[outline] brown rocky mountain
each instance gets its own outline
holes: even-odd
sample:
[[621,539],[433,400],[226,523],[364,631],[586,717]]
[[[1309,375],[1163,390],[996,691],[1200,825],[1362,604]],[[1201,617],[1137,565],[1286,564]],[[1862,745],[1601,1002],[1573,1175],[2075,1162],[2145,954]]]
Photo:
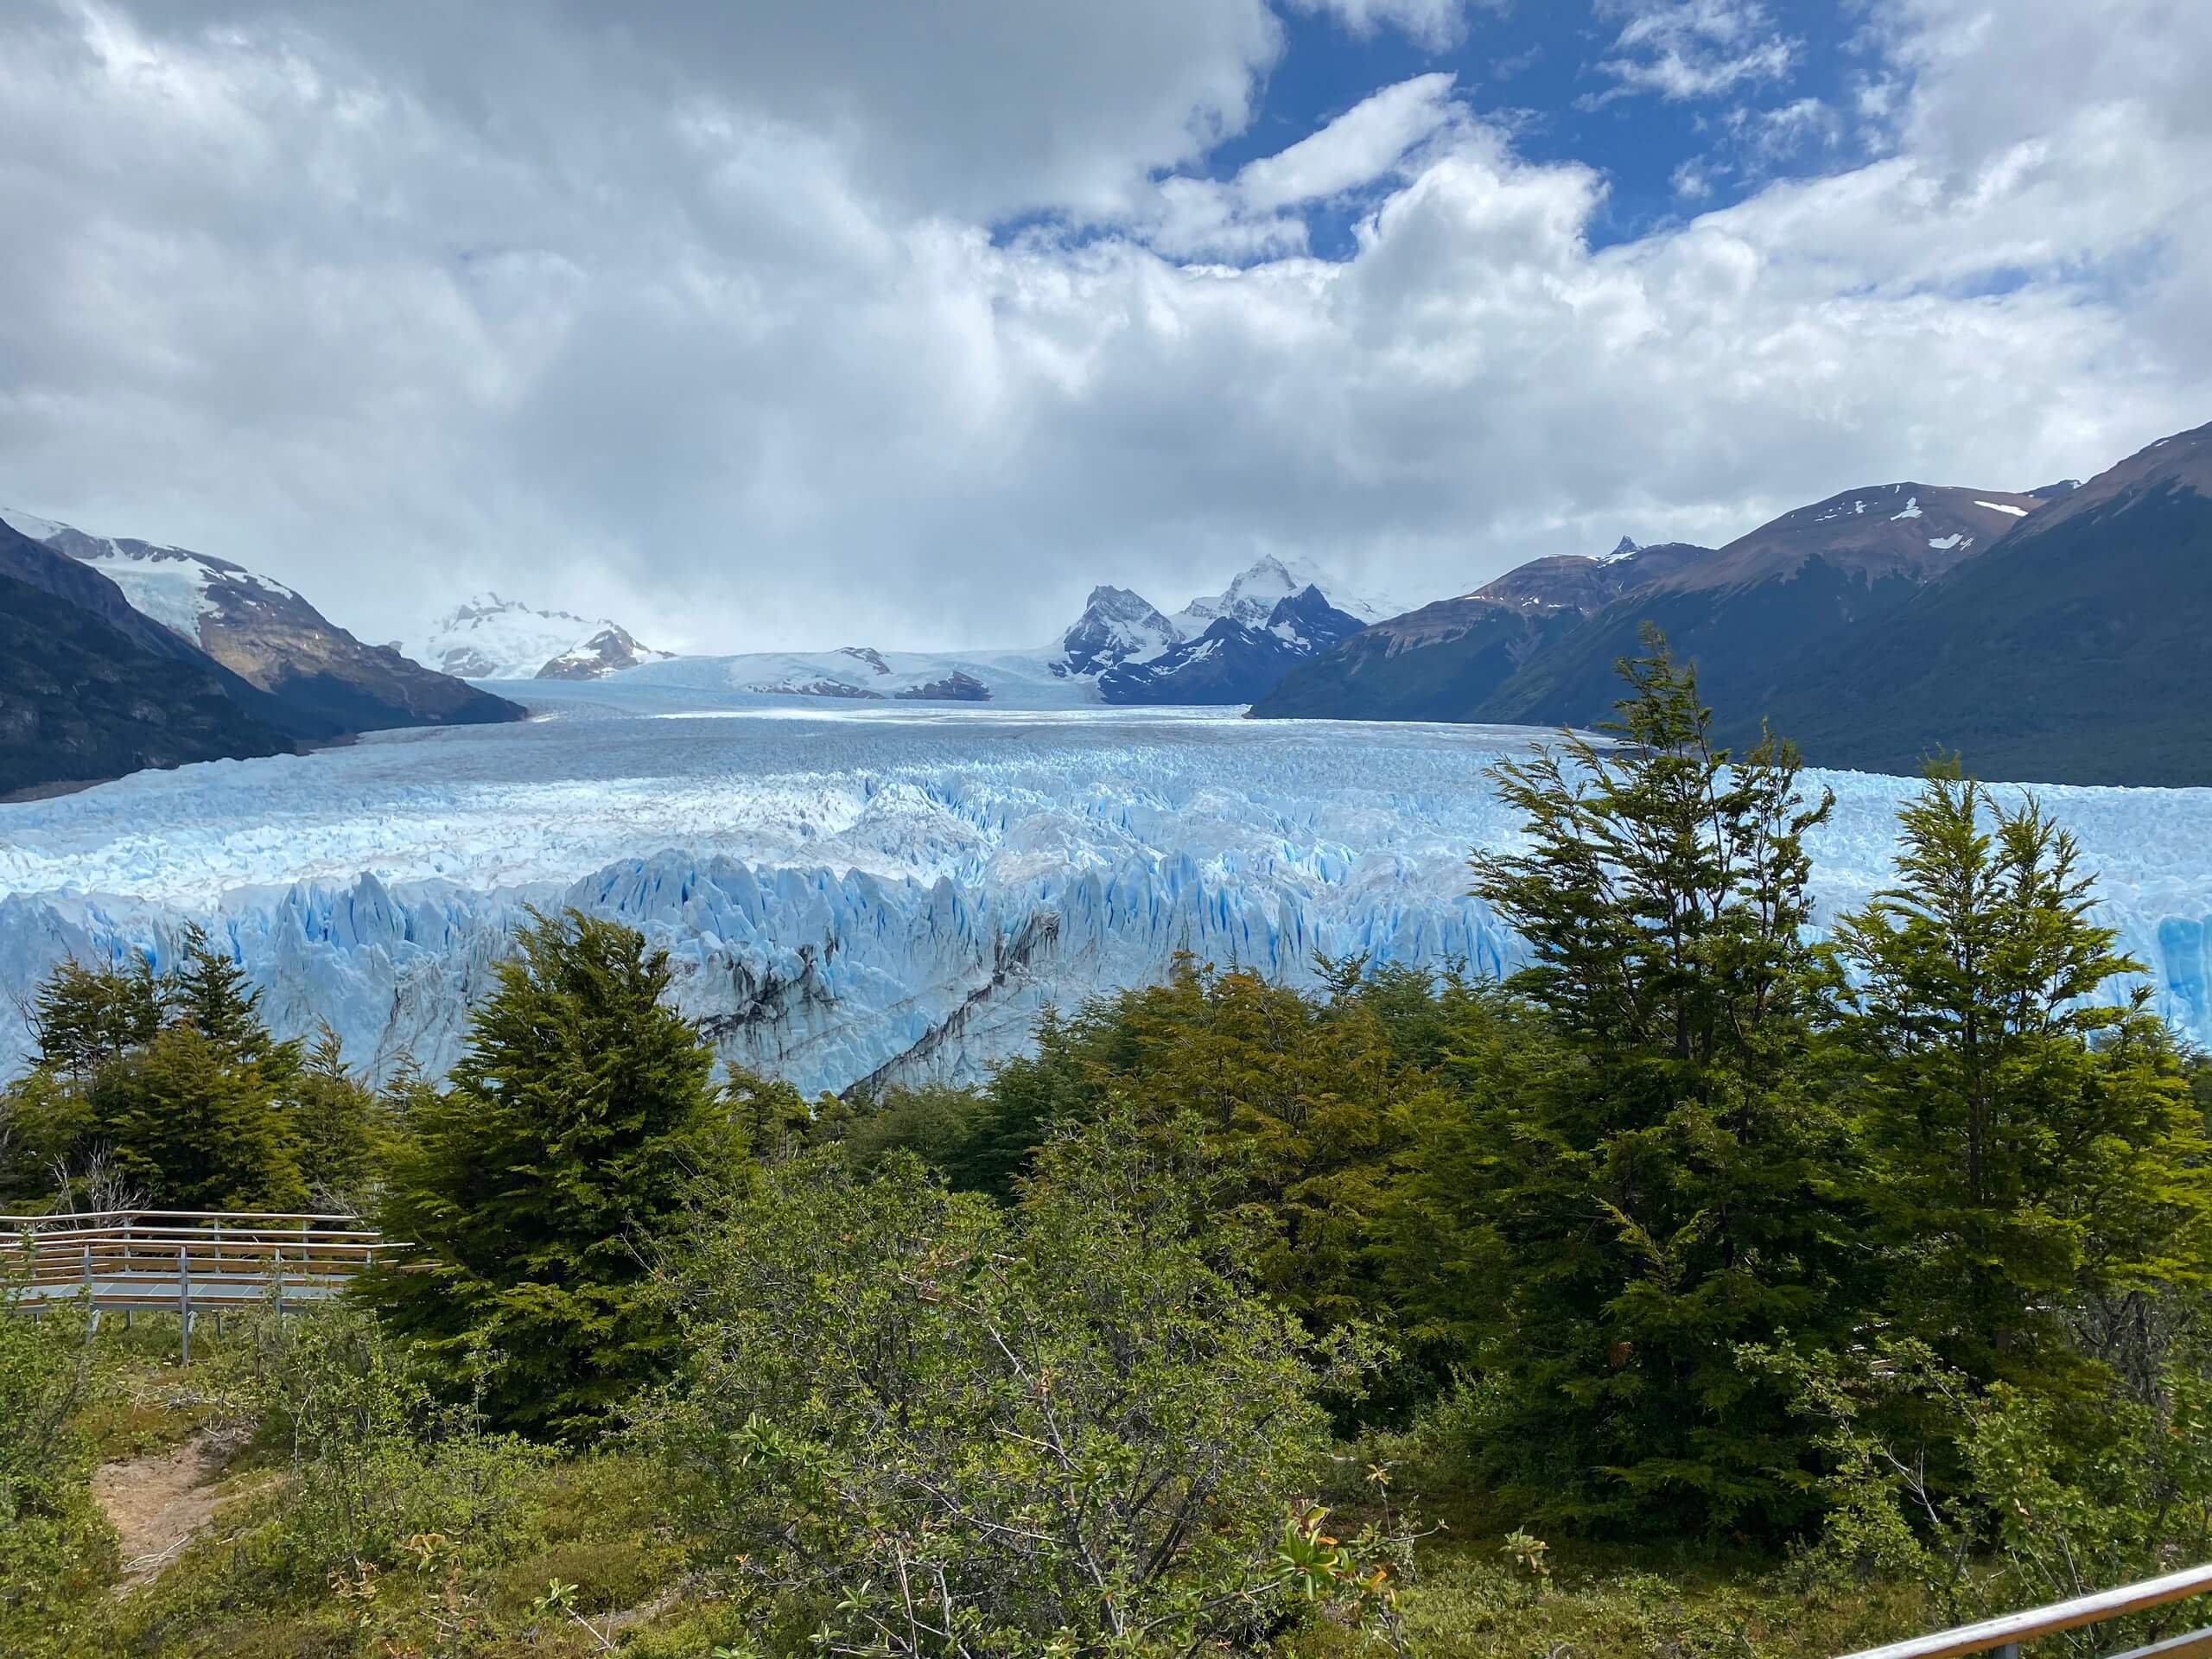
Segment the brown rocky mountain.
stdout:
[[1719,708],[1762,708],[1815,643],[1885,615],[2046,505],[2032,495],[1903,482],[1850,490],[1774,518],[1716,550],[1686,543],[1641,549],[1628,542],[1606,558],[1547,557],[1521,566],[1461,599],[1443,601],[1375,626],[1294,672],[1252,711],[1258,717],[1296,715],[1588,726],[1608,717],[1619,689],[1613,664],[1637,650],[1644,623],[1656,622],[1681,653],[1698,658],[1712,699]]
[[2212,785],[2212,742],[2202,713],[2212,702],[2212,658],[2202,644],[2212,626],[2212,424],[2160,440],[2018,521],[2010,531],[1928,587],[1871,635],[1827,642],[1778,688],[1764,709],[1817,763],[1872,770],[1911,771],[1931,752],[1956,752],[1968,770],[1986,778],[2026,781],[2181,785]]
[[105,577],[137,612],[196,648],[271,700],[252,712],[296,738],[316,740],[384,728],[505,721],[523,717],[521,707],[420,666],[386,646],[367,645],[331,622],[298,592],[229,561],[175,547],[91,535],[72,526],[10,513],[6,521],[29,538]]
[[256,715],[268,700],[192,646],[134,611],[113,582],[0,524],[0,798],[108,779],[138,769],[288,752],[291,740]]
[[1323,654],[1293,667],[1251,709],[1255,716],[1457,721],[1471,719],[1525,667],[1570,635],[1586,617],[1688,567],[1713,550],[1682,543],[1642,548],[1624,539],[1610,556],[1553,556],[1526,563],[1467,594],[1438,601],[1369,626]]

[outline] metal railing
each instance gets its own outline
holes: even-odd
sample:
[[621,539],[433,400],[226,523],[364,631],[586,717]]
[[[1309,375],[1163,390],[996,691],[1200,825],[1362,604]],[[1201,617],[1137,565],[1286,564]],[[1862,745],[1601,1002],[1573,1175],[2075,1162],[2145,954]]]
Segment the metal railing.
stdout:
[[36,1316],[46,1305],[66,1300],[87,1307],[96,1322],[103,1311],[175,1310],[179,1316],[181,1353],[188,1363],[192,1328],[197,1315],[255,1305],[274,1291],[276,1306],[327,1297],[395,1248],[351,1215],[132,1210],[48,1216],[0,1216],[0,1284],[12,1285],[10,1304]]
[[[1998,1659],[2018,1659],[2021,1642],[2101,1623],[2212,1592],[2212,1564],[2187,1569],[2126,1586],[2087,1595],[2038,1609],[2000,1616],[1931,1635],[1894,1643],[1847,1656],[1843,1659],[1961,1659],[1961,1656],[1993,1655]],[[2204,1629],[2112,1656],[2110,1659],[2183,1659],[2194,1656],[2212,1656],[2212,1629]]]

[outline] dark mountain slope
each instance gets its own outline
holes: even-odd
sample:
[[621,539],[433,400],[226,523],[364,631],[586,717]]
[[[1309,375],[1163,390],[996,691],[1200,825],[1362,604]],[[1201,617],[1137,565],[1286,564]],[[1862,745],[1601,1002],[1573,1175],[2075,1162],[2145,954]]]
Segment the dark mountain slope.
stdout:
[[285,736],[251,715],[230,695],[224,673],[188,645],[150,638],[112,583],[0,525],[0,798],[48,785],[108,779],[137,770],[216,759],[282,753],[293,747]]
[[1278,601],[1260,624],[1227,615],[1216,616],[1197,637],[1182,639],[1147,661],[1120,661],[1097,677],[1098,690],[1104,702],[1121,704],[1231,704],[1254,702],[1275,688],[1293,664],[1302,663],[1360,631],[1360,620],[1332,606],[1316,586],[1310,585]]
[[1640,549],[1626,542],[1608,557],[1556,556],[1531,561],[1467,595],[1439,601],[1368,627],[1319,657],[1294,667],[1251,711],[1255,717],[1469,721],[1515,676],[1573,633],[1586,614],[1681,570],[1712,550],[1681,543]]
[[1930,750],[1959,750],[1968,770],[1986,778],[2027,781],[2176,785],[2212,784],[2212,657],[2203,643],[2212,623],[2212,425],[2162,441],[2021,520],[2007,536],[1921,593],[1872,636],[1832,643],[1778,690],[1767,711],[1816,764],[1891,772],[1912,770]]
[[227,560],[127,537],[98,537],[68,525],[18,518],[33,525],[36,544],[81,563],[142,613],[265,696],[267,702],[240,698],[257,716],[299,738],[315,740],[385,728],[520,720],[521,707],[415,664],[388,646],[369,645],[333,624],[299,593]]
[[2043,505],[2033,497],[1905,483],[1849,491],[1784,515],[1611,604],[1528,664],[1476,711],[1478,719],[1538,724],[1586,726],[1608,717],[1619,691],[1616,661],[1637,652],[1645,623],[1658,625],[1677,655],[1697,662],[1706,699],[1733,726],[1732,739],[1756,736],[1758,719],[1800,675],[1808,653],[1846,648],[1909,603],[1925,586],[2004,535]]

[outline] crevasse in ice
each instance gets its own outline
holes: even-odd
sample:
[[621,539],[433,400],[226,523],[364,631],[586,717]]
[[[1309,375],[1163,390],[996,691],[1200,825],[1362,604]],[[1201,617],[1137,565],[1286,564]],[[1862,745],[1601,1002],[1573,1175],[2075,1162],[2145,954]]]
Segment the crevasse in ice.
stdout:
[[[1516,942],[1466,890],[1465,853],[1514,835],[1482,768],[1536,734],[1495,728],[1243,721],[1219,711],[812,707],[619,679],[531,690],[543,717],[522,725],[385,734],[339,752],[150,772],[56,800],[0,807],[0,987],[24,990],[65,955],[171,954],[182,924],[199,919],[245,964],[281,1033],[331,1022],[355,1064],[382,1070],[407,1052],[436,1071],[455,1057],[474,999],[526,907],[575,905],[629,920],[673,955],[680,1006],[705,1022],[725,1058],[814,1090],[875,1077],[971,1079],[1022,1044],[1041,1007],[1159,976],[1179,949],[1300,982],[1317,952],[1499,969],[1515,960]],[[2147,966],[2160,1008],[2186,1037],[2212,1042],[2204,961],[2212,893],[2212,791],[2048,788],[2037,791],[2080,837],[2107,918]],[[1910,779],[1813,773],[1839,800],[1814,847],[1823,916],[1859,902],[1888,879],[1896,804]],[[0,999],[0,1073],[21,1066],[26,1035],[12,999]]]

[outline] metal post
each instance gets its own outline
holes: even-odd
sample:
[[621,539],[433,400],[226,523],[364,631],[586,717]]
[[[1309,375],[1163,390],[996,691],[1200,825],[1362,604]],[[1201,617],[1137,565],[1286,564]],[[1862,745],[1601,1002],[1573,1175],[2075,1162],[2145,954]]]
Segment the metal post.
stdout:
[[180,1303],[181,1346],[180,1364],[189,1364],[192,1319],[190,1284],[185,1249],[181,1245],[176,1254]]

